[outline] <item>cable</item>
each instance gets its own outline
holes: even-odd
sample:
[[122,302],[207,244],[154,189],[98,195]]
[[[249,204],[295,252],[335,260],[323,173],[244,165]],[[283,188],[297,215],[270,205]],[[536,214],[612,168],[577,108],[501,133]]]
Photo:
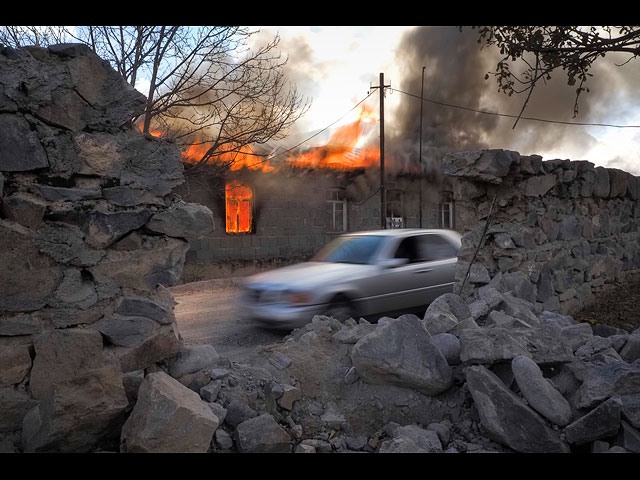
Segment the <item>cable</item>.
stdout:
[[359,102],[347,112],[335,121],[326,127],[320,130],[311,136],[294,146],[284,151],[265,159],[250,165],[246,167],[248,168],[260,164],[285,154],[297,148],[303,144],[327,130],[347,116],[350,113],[358,107],[372,95],[373,95],[373,92],[369,92],[367,96]]
[[578,122],[560,121],[536,118],[505,114],[474,109],[437,101],[429,99],[397,89],[389,87],[390,89],[406,95],[414,97],[435,104],[447,107],[456,108],[482,114],[511,118],[519,118],[523,120],[537,121],[539,122],[570,125],[585,126],[594,126],[620,128],[640,128],[640,125],[619,125],[599,123],[586,123]]

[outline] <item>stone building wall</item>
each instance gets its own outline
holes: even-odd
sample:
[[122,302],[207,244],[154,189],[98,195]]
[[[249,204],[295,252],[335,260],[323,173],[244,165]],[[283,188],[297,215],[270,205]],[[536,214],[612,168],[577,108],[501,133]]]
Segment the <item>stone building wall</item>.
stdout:
[[[224,178],[209,174],[204,169],[185,177],[187,181],[174,190],[187,201],[205,205],[212,211],[215,227],[213,231],[199,239],[193,240],[186,258],[184,281],[242,275],[261,269],[271,268],[308,259],[330,240],[343,233],[379,229],[381,224],[380,211],[379,177],[373,172],[339,172],[326,169],[308,170],[283,169],[271,173],[244,171],[231,172]],[[405,228],[419,228],[419,181],[423,183],[423,204],[422,215],[424,228],[439,228],[441,224],[439,208],[440,190],[447,187],[428,179],[419,180],[414,176],[388,176],[385,183],[388,201],[393,197]],[[237,180],[253,188],[254,198],[252,229],[246,233],[230,233],[226,232],[225,183]],[[332,228],[332,205],[328,202],[331,190],[340,190],[340,197],[346,200],[346,221],[344,230]]]
[[157,363],[180,352],[183,347],[173,313],[174,299],[165,287],[175,284],[180,276],[191,237],[212,230],[211,212],[203,207],[182,202],[170,192],[184,180],[180,152],[174,143],[143,135],[129,123],[144,107],[146,98],[127,84],[111,67],[82,45],[58,45],[47,48],[0,49],[0,451],[90,451],[109,436],[118,441],[119,429],[129,413],[145,369],[153,369]]
[[[464,231],[454,291],[458,292],[464,283],[463,295],[477,297],[480,288],[490,282],[518,280],[521,289],[529,291],[528,298],[539,309],[572,313],[592,300],[594,294],[622,280],[626,274],[640,270],[640,182],[638,177],[618,169],[599,167],[588,161],[555,160],[543,161],[539,155],[523,156],[516,152],[500,150],[452,153],[444,159],[443,170],[451,178],[456,206],[456,222]],[[466,281],[466,275],[481,238],[494,197],[495,201],[484,241]]]

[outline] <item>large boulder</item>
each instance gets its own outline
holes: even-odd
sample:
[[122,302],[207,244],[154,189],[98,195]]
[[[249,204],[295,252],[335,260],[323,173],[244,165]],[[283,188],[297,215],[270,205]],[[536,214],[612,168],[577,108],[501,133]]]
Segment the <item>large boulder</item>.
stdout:
[[286,431],[280,426],[270,414],[266,413],[244,421],[237,426],[235,430],[234,435],[239,453],[287,453],[291,452],[290,438]]
[[436,395],[445,391],[452,385],[453,378],[452,371],[438,347],[434,345],[429,334],[424,325],[416,316],[405,315],[395,320],[388,321],[358,341],[354,346],[351,353],[352,362],[361,378],[368,383],[383,384],[388,383],[403,387],[415,389],[428,395]]
[[561,439],[557,432],[550,428],[541,417],[503,383],[494,373],[482,366],[473,366],[466,369],[466,377],[470,392],[478,411],[482,425],[491,439],[521,453],[565,453],[569,451],[568,447]]
[[122,452],[141,453],[204,453],[208,451],[214,434],[219,424],[219,420],[205,402],[194,392],[163,372],[156,372],[146,376],[140,387],[136,404],[122,429],[121,438],[121,448]]

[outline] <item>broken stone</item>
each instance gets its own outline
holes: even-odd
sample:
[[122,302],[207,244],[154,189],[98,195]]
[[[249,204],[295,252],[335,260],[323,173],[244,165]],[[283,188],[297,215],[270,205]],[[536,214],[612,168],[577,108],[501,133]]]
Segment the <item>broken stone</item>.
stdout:
[[439,436],[435,431],[422,428],[416,425],[408,425],[404,426],[394,425],[391,429],[392,440],[387,440],[382,442],[379,449],[379,453],[442,453],[442,445]]
[[187,347],[182,351],[170,362],[169,369],[169,373],[173,378],[178,378],[184,375],[207,369],[211,369],[218,361],[221,358],[212,345],[206,344]]
[[520,453],[565,453],[569,451],[568,446],[560,439],[559,435],[546,425],[540,416],[523,402],[517,395],[507,388],[497,376],[484,367],[480,366],[471,366],[466,371],[466,377],[470,392],[478,411],[482,425],[491,439]]
[[564,430],[567,441],[571,444],[582,445],[595,440],[609,437],[616,434],[620,426],[621,416],[621,404],[619,398],[611,398],[592,410],[587,414],[569,425]]
[[279,352],[273,352],[269,358],[270,363],[280,370],[284,370],[290,366],[292,362],[290,358],[283,354]]
[[2,199],[2,212],[6,218],[16,222],[25,227],[30,228],[37,228],[43,220],[46,208],[46,203],[39,198],[27,193],[19,192]]
[[31,311],[40,309],[46,304],[49,297],[55,290],[62,279],[62,272],[59,266],[47,255],[40,253],[30,233],[22,226],[0,219],[0,284],[4,290],[0,296],[0,310],[13,311]]
[[13,336],[30,335],[39,333],[41,329],[39,319],[30,314],[21,313],[16,315],[8,316],[0,315],[0,336]]
[[222,449],[228,450],[233,447],[233,440],[231,436],[225,431],[219,428],[215,432],[215,441],[217,446]]
[[106,317],[95,323],[92,327],[96,329],[102,334],[114,345],[126,347],[138,347],[154,334],[158,327],[157,323],[150,319],[145,317],[140,317],[124,316],[117,314]]
[[444,357],[433,343],[430,335],[419,319],[406,316],[383,325],[379,325],[377,329],[363,338],[354,345],[351,354],[351,359],[359,375],[365,382],[377,384],[388,383],[417,390],[429,395],[436,395],[448,389],[452,383],[452,372]]
[[214,433],[218,427],[219,420],[197,394],[163,372],[156,372],[146,376],[138,393],[138,401],[122,429],[121,439],[122,451],[132,453],[140,452],[157,453],[206,453],[210,446]]
[[511,365],[515,379],[522,394],[530,406],[541,415],[559,426],[564,427],[570,423],[572,414],[570,406],[566,399],[552,386],[548,380],[544,378],[542,372],[536,363],[528,357],[518,356],[512,360]]
[[68,201],[91,200],[101,198],[101,192],[99,191],[76,188],[58,187],[37,184],[32,187],[33,190],[37,192],[49,201]]
[[460,362],[460,341],[456,336],[449,333],[440,333],[432,337],[432,342],[440,351],[449,365],[458,365]]
[[32,364],[30,353],[30,347],[27,345],[18,345],[14,346],[3,346],[0,350],[0,388],[10,386],[21,383],[29,372],[31,368]]
[[46,155],[36,133],[31,129],[29,124],[22,116],[10,114],[0,114],[0,171],[29,171],[48,167],[48,163]]
[[210,382],[199,390],[200,396],[205,400],[209,402],[215,402],[221,389],[222,383],[220,380],[215,380]]
[[237,399],[233,399],[227,406],[227,414],[225,418],[225,423],[234,428],[247,420],[258,416],[258,413],[248,405]]
[[278,405],[283,408],[287,410],[292,410],[294,402],[302,398],[302,394],[300,389],[296,387],[289,385],[283,385],[283,393],[277,400]]
[[154,214],[146,225],[148,229],[174,237],[191,238],[198,238],[211,232],[214,228],[213,215],[210,209],[205,206],[193,203],[188,203],[180,202],[163,211]]
[[28,393],[22,390],[9,387],[7,388],[0,388],[0,433],[11,432],[16,431],[21,429],[24,416],[33,408],[38,404],[37,400],[32,399]]
[[235,442],[240,453],[291,453],[291,439],[287,433],[275,420],[270,414],[266,413],[243,422],[238,425],[234,432]]
[[176,324],[161,326],[153,332],[155,333],[144,340],[141,344],[134,348],[124,347],[112,347],[118,357],[123,372],[128,372],[148,368],[157,362],[174,356],[182,350],[183,344],[179,336]]
[[145,317],[153,320],[160,324],[171,324],[174,318],[172,313],[164,306],[150,299],[143,297],[125,296],[118,299],[116,306],[115,312],[123,316],[138,317]]

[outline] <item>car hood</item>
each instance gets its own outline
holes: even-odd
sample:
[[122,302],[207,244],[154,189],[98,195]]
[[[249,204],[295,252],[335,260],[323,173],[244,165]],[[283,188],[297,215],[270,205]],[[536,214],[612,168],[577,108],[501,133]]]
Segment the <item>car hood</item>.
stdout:
[[319,262],[306,262],[251,275],[246,282],[246,286],[257,288],[280,289],[290,289],[301,290],[313,288],[319,285],[335,284],[365,275],[376,267],[371,265],[341,263]]

